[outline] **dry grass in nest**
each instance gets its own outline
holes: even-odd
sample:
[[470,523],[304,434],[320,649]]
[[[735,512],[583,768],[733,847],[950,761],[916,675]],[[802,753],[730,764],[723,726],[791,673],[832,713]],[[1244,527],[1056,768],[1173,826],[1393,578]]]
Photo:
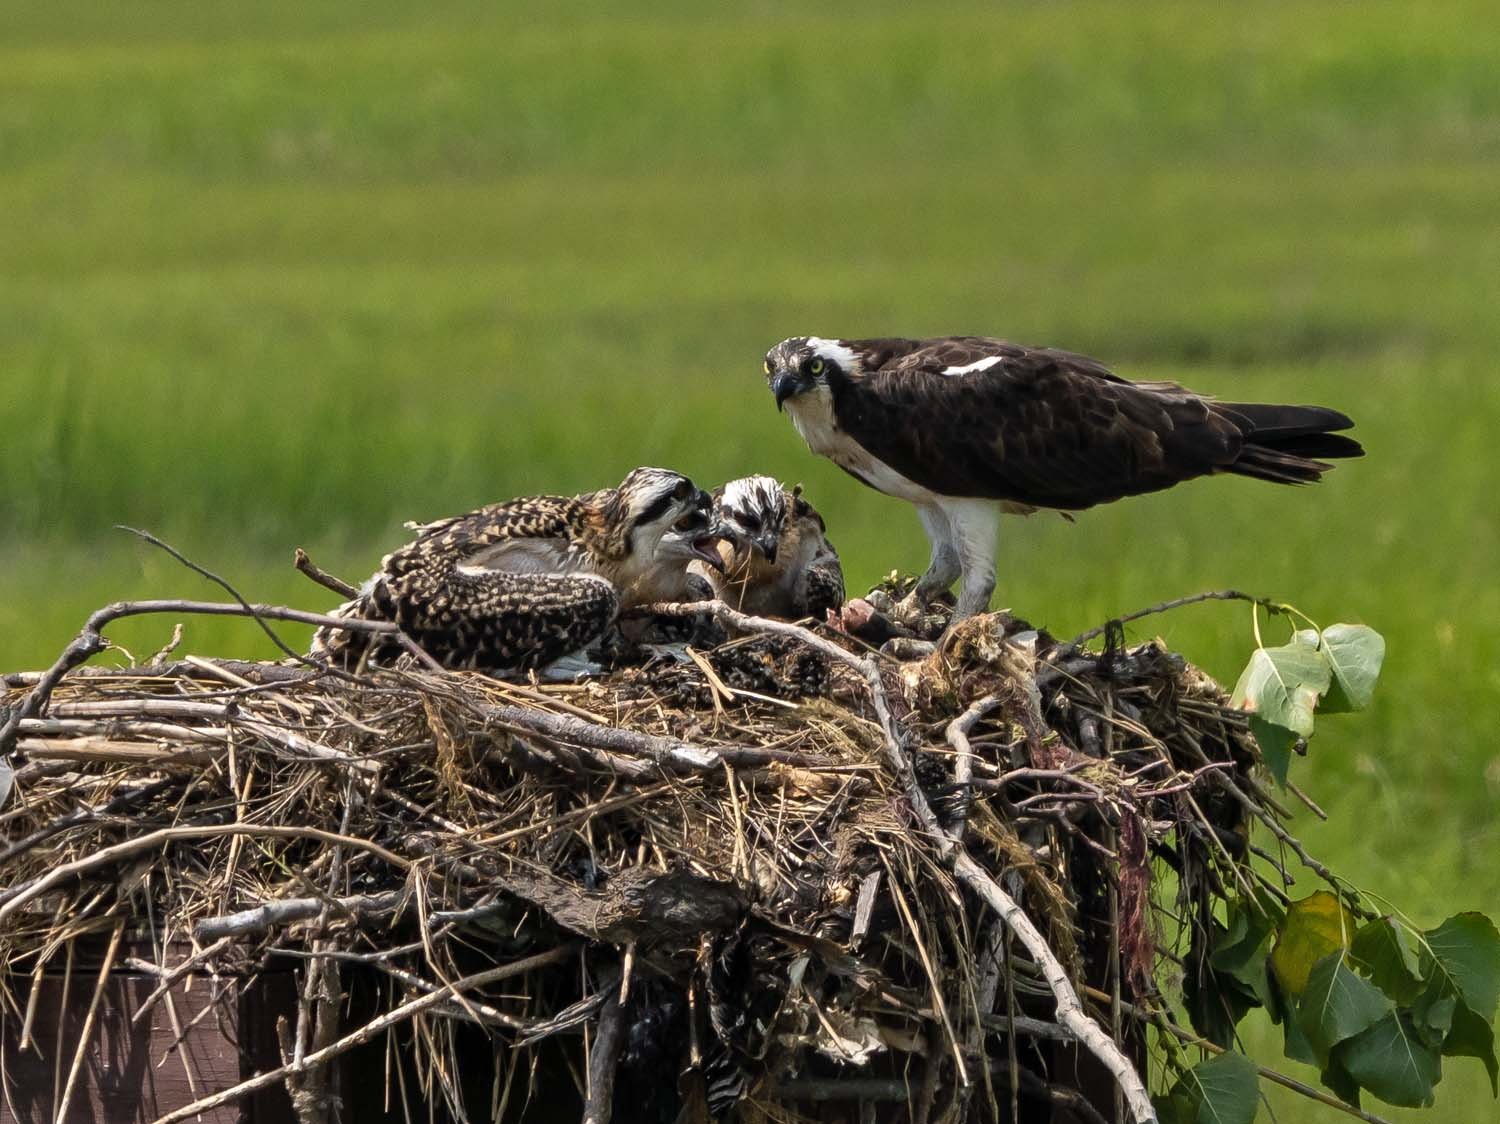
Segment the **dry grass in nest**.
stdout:
[[[414,1048],[404,1094],[467,1120],[519,1109],[528,1081],[608,1119],[610,1086],[629,1087],[634,1119],[703,1119],[734,1104],[744,1119],[805,1120],[841,1099],[905,1101],[914,1119],[984,1119],[1011,1097],[1065,1104],[1081,1095],[1059,1084],[1051,1052],[1076,1048],[1079,1023],[1060,1017],[1061,988],[1071,988],[1110,1045],[1139,1065],[1144,1012],[1160,1011],[1175,952],[1161,947],[1254,873],[1244,854],[1249,816],[1274,817],[1256,783],[1253,745],[1217,685],[1157,644],[1092,654],[997,615],[968,622],[928,660],[903,664],[853,650],[845,639],[787,629],[570,685],[518,682],[415,666],[340,676],[303,665],[190,660],[66,673],[16,729],[16,786],[0,815],[0,959],[7,1019],[26,1021],[29,981],[77,940],[125,928],[194,943],[193,967],[242,971],[292,961],[305,985],[290,1065],[263,1080],[286,1082],[304,1121],[328,1110],[320,1067],[366,1040],[395,1035]],[[494,1043],[494,1103],[475,1104],[458,1078],[473,1028]],[[1011,900],[1033,921],[1063,974],[1056,980],[994,903]],[[354,1021],[333,997],[357,972],[378,978],[380,1003]],[[9,676],[5,702],[19,708],[43,676]],[[567,1064],[533,1064],[549,1048]]]

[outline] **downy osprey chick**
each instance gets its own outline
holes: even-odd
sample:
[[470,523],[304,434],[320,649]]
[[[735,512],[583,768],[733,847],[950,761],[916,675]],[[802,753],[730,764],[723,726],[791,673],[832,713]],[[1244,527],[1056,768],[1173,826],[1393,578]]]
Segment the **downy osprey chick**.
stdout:
[[[617,487],[572,497],[542,496],[519,498],[418,527],[418,538],[386,556],[357,598],[340,607],[338,616],[397,622],[415,642],[445,666],[496,669],[533,668],[585,647],[606,632],[620,610],[643,602],[684,600],[689,590],[688,564],[697,560],[711,568],[722,566],[711,524],[711,498],[681,474],[660,468],[637,468]],[[312,651],[351,666],[367,653],[377,661],[399,654],[400,646],[383,638],[325,627],[316,633]]]
[[1336,432],[1354,424],[1342,413],[1318,406],[1221,403],[1169,382],[1128,382],[1094,359],[1060,350],[1022,346],[994,338],[957,336],[928,339],[837,339],[793,336],[768,351],[763,368],[779,409],[784,408],[809,447],[877,491],[913,502],[932,546],[931,562],[912,595],[921,604],[963,575],[963,590],[952,620],[986,610],[994,587],[998,516],[1047,508],[1072,511],[1168,487],[1199,476],[1230,473],[1286,484],[1315,483],[1330,466],[1325,459],[1362,456],[1360,443]]
[[719,548],[723,564],[720,573],[694,562],[692,569],[709,582],[717,599],[752,615],[796,619],[810,616],[822,620],[827,610],[842,607],[844,588],[839,556],[827,537],[823,518],[801,495],[800,487],[788,491],[771,477],[760,475],[730,481],[714,493],[715,523],[725,536]]

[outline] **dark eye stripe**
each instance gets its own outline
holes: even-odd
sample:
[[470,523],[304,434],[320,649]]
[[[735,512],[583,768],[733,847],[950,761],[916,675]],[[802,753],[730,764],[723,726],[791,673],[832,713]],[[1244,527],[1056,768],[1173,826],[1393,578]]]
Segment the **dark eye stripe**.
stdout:
[[634,522],[637,526],[654,521],[666,513],[674,502],[673,494],[667,493],[654,500]]

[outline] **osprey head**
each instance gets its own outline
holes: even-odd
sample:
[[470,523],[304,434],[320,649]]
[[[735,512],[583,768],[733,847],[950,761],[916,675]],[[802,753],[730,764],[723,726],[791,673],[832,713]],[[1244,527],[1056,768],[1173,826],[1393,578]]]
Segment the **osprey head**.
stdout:
[[775,564],[788,513],[787,496],[780,484],[769,476],[759,475],[733,480],[724,485],[716,502],[716,513],[724,531],[734,539],[737,549],[742,546],[762,555],[767,563]]
[[791,398],[805,393],[821,385],[826,386],[830,374],[836,371],[846,375],[856,373],[860,367],[857,353],[841,341],[816,337],[793,337],[782,341],[768,352],[765,359],[765,372],[779,410]]
[[637,468],[627,475],[616,490],[613,507],[623,533],[627,556],[635,560],[637,566],[680,564],[699,559],[717,568],[722,564],[715,547],[720,536],[711,527],[711,497],[680,473],[658,468]]

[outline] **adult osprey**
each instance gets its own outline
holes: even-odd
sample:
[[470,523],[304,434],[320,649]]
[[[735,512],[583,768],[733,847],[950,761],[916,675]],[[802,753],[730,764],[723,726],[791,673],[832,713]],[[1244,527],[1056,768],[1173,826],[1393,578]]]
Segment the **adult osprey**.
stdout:
[[964,576],[954,621],[986,609],[993,591],[997,521],[1002,512],[1029,513],[1042,508],[1078,510],[1132,495],[1156,491],[1195,477],[1226,472],[1288,484],[1313,483],[1331,466],[1320,459],[1362,456],[1358,442],[1335,433],[1354,424],[1343,413],[1321,407],[1220,403],[1168,382],[1129,382],[1091,358],[1048,348],[1032,348],[986,337],[846,340],[793,336],[766,353],[765,372],[779,409],[784,407],[810,448],[881,492],[913,502],[932,546],[931,562],[913,594],[922,603]]

